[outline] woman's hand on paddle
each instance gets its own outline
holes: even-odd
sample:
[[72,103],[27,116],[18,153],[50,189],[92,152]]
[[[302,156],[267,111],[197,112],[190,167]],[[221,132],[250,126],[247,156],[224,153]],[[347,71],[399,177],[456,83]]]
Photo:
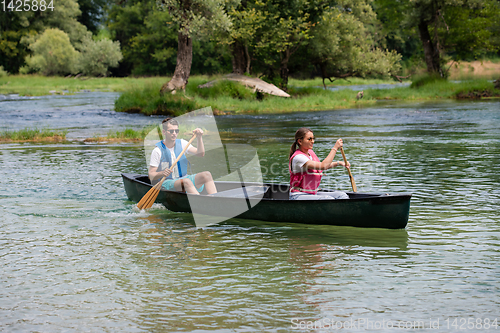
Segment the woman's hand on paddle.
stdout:
[[343,141],[340,137],[336,142],[333,148],[336,150],[341,149],[339,148],[343,146]]
[[347,167],[345,163],[346,162],[340,161],[336,162],[340,165],[341,165],[349,169],[350,167],[350,163],[351,162],[347,161]]
[[196,135],[198,138],[202,136],[203,134],[203,130],[200,128],[195,128],[197,129],[193,130],[193,135]]

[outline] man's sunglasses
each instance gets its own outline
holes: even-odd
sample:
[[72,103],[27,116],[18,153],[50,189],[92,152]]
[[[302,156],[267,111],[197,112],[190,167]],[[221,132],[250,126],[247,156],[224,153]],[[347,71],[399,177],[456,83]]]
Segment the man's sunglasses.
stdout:
[[178,134],[179,133],[179,129],[172,129],[168,130],[165,130],[171,134],[175,133],[174,132]]

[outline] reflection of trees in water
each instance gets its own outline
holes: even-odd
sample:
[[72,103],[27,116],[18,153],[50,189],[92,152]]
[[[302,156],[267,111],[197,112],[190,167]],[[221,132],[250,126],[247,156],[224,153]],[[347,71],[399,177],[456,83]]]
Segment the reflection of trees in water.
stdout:
[[296,268],[296,277],[302,282],[299,286],[299,296],[303,303],[313,307],[316,311],[314,315],[309,317],[298,312],[295,317],[308,321],[315,321],[335,317],[339,320],[346,320],[354,315],[347,309],[339,309],[339,303],[345,301],[346,290],[347,291],[366,277],[356,274],[356,266],[380,257],[387,258],[391,257],[404,258],[407,254],[407,245],[408,233],[404,230],[366,229],[347,227],[335,227],[313,226],[308,228],[307,232],[300,235],[293,235],[290,239],[289,251],[290,255],[290,260]]
[[291,317],[318,319],[335,299],[335,291],[348,287],[349,281],[344,278],[345,270],[350,270],[360,260],[368,260],[378,255],[405,256],[407,232],[386,234],[386,242],[376,239],[385,233],[378,231],[371,239],[362,229],[350,228],[330,228],[323,226],[295,226],[279,223],[266,223],[236,219],[203,229],[195,228],[192,215],[165,211],[142,218],[144,225],[138,232],[137,239],[130,251],[133,262],[136,266],[134,274],[118,276],[118,284],[129,292],[140,296],[137,318],[137,323],[141,328],[189,330],[198,329],[258,327],[266,331],[290,326]]

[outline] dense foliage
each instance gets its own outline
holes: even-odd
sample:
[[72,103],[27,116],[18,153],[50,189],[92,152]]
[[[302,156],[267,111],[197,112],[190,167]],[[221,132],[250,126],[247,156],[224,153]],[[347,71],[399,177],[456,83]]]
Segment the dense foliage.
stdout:
[[406,67],[416,65],[426,66],[429,72],[446,77],[446,63],[450,61],[471,60],[500,55],[500,0],[418,0],[410,1],[388,0],[208,0],[58,0],[50,11],[0,11],[0,64],[7,73],[40,72],[46,75],[61,75],[72,73],[99,76],[111,74],[116,76],[139,75],[172,75],[178,70],[186,81],[190,74],[243,73],[257,75],[286,89],[289,76],[335,78],[353,76],[394,76],[400,74],[402,64]]

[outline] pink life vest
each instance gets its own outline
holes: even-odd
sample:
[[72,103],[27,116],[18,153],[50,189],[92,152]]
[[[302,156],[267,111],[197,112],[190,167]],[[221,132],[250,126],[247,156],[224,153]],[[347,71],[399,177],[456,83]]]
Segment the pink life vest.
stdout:
[[[308,155],[297,149],[289,160],[290,184],[290,192],[302,192],[312,194],[316,194],[320,185],[322,174],[322,170],[309,170],[298,173],[293,173],[291,164],[294,157],[299,154]],[[314,150],[309,150],[308,152],[314,161],[321,162],[317,156],[313,151]]]

